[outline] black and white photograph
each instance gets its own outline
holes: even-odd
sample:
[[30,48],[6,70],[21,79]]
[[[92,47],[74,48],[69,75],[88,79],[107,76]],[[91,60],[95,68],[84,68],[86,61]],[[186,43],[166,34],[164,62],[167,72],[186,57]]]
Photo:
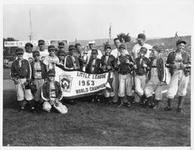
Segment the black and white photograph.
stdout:
[[49,148],[79,148],[83,149],[87,148],[134,149],[166,149],[187,150],[191,149],[191,111],[191,59],[191,44],[193,15],[193,0],[187,0],[117,0],[63,0],[47,1],[41,0],[29,1],[3,0],[2,5],[2,61],[2,116],[2,148],[22,149],[30,147],[34,149]]

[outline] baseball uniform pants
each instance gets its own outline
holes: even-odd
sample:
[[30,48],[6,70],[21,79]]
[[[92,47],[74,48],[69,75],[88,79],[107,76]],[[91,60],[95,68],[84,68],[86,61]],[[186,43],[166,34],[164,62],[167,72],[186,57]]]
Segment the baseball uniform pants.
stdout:
[[33,96],[31,92],[31,89],[25,89],[24,83],[26,82],[26,78],[22,78],[24,79],[18,79],[18,82],[20,83],[16,84],[17,98],[18,101],[21,101],[25,99],[28,101],[29,101],[33,99]]
[[185,96],[187,92],[187,89],[189,81],[189,76],[185,76],[183,70],[176,70],[173,74],[170,81],[169,86],[167,93],[167,98],[172,99],[174,98],[176,94],[179,96]]
[[146,83],[146,78],[147,80],[146,75],[141,75],[143,76],[136,75],[135,78],[135,91],[139,96],[143,96],[144,92],[144,90]]
[[133,95],[132,88],[132,78],[131,74],[127,74],[125,75],[119,74],[119,88],[118,95],[119,97],[123,97],[127,95],[127,96],[131,96]]

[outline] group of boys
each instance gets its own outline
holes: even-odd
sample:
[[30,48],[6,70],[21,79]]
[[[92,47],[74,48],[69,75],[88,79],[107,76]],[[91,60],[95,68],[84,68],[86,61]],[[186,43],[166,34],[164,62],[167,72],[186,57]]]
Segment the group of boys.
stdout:
[[[17,93],[17,99],[19,103],[20,110],[24,110],[26,104],[29,102],[30,107],[33,111],[35,108],[34,102],[38,102],[43,109],[49,112],[51,110],[52,106],[62,113],[67,113],[67,107],[61,103],[62,95],[60,84],[54,79],[56,65],[64,67],[64,69],[68,70],[83,71],[87,73],[98,74],[98,73],[109,72],[109,77],[108,81],[110,85],[103,92],[103,99],[111,103],[122,105],[129,107],[133,104],[138,102],[139,104],[153,108],[158,108],[159,103],[162,99],[162,92],[165,82],[165,67],[169,68],[171,74],[171,78],[167,92],[168,106],[164,109],[168,111],[173,109],[171,104],[176,94],[179,96],[177,111],[181,112],[184,99],[186,93],[189,80],[190,66],[190,57],[184,50],[186,43],[183,39],[176,42],[177,49],[169,53],[166,63],[161,55],[162,49],[158,46],[151,46],[145,42],[146,39],[145,34],[139,33],[137,39],[137,43],[129,54],[126,48],[126,45],[120,42],[118,38],[113,39],[116,49],[112,49],[110,45],[106,44],[104,47],[104,56],[99,49],[95,48],[95,42],[89,42],[89,50],[83,50],[81,44],[77,43],[74,45],[69,45],[67,52],[64,48],[64,43],[60,42],[57,50],[53,45],[48,46],[48,50],[45,49],[45,44],[43,40],[39,40],[38,47],[35,51],[32,51],[33,46],[31,43],[27,43],[25,47],[26,51],[25,54],[22,48],[18,48],[16,52],[17,58],[13,63],[11,69],[11,76],[16,85]],[[32,54],[33,58],[27,60],[22,57],[28,54],[26,53]],[[29,87],[32,82],[35,86],[34,90]],[[98,99],[97,96],[94,98]]]

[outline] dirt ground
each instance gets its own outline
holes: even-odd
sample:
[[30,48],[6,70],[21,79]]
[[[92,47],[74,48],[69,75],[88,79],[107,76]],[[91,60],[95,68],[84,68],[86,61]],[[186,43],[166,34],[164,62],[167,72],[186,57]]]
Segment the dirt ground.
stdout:
[[14,87],[13,82],[8,79],[9,70],[4,70],[3,93],[3,146],[18,146],[190,146],[190,88],[184,104],[185,114],[180,114],[175,111],[177,100],[174,103],[174,110],[171,112],[164,112],[162,109],[166,103],[165,98],[161,105],[161,110],[153,110],[146,108],[142,108],[138,106],[133,106],[130,108],[122,107],[118,108],[117,106],[108,104],[87,102],[83,99],[78,101],[76,105],[71,105],[67,104],[69,111],[67,115],[62,115],[55,112],[48,113],[44,112],[40,113],[22,112],[18,112],[16,108],[16,93]]

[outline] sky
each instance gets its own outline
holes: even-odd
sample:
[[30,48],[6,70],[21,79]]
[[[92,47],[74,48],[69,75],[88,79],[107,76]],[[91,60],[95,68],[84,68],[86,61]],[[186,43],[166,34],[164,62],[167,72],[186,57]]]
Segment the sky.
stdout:
[[180,35],[191,35],[193,16],[192,18],[193,10],[192,0],[174,0],[170,1],[164,0],[139,0],[135,1],[129,0],[108,0],[104,1],[100,0],[81,0],[77,1],[73,0],[63,1],[47,1],[42,2],[35,0],[34,2],[28,3],[4,2],[3,7],[3,37],[13,37],[19,40],[29,40],[30,26],[29,11],[31,10],[32,29],[33,40],[44,39],[65,39],[69,41],[80,40],[98,39],[103,38],[108,38],[109,29],[110,23],[112,27],[112,37],[114,37],[121,32],[126,33],[133,37],[137,37],[138,33],[144,32],[148,38],[163,37],[169,37],[174,36],[176,31]]

